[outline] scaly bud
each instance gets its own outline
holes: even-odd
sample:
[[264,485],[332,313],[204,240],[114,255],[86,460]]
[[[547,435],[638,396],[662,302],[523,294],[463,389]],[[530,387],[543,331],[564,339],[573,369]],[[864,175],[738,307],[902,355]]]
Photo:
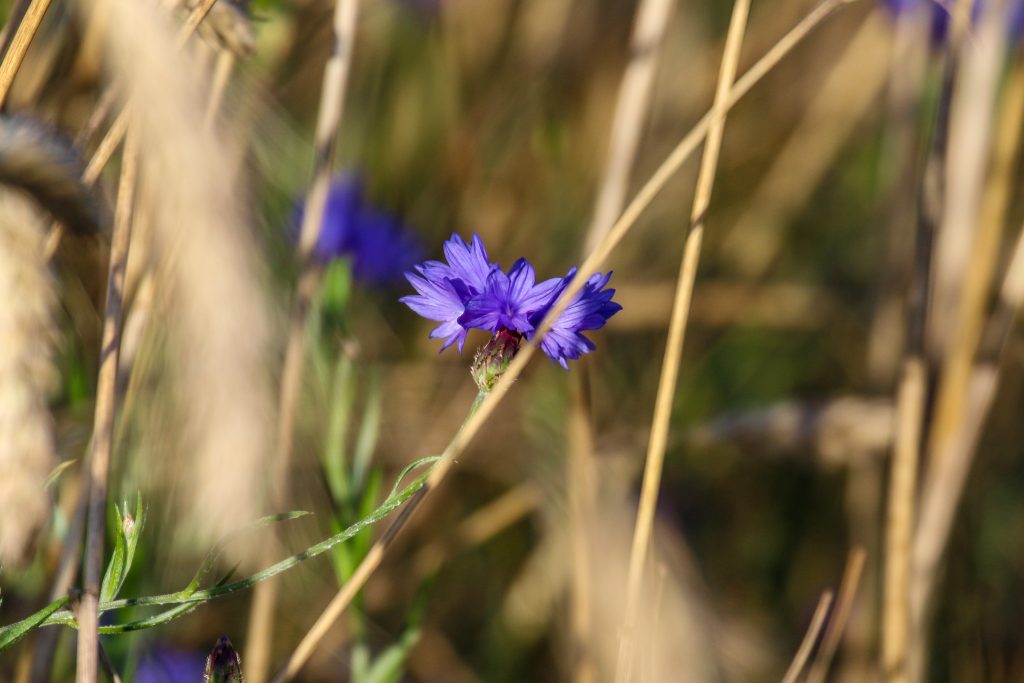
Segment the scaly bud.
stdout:
[[521,338],[521,334],[502,328],[487,343],[477,351],[471,369],[471,373],[480,391],[484,393],[489,393],[507,369],[518,350]]
[[245,683],[241,667],[240,657],[226,636],[222,636],[213,649],[207,659],[204,677],[204,683]]

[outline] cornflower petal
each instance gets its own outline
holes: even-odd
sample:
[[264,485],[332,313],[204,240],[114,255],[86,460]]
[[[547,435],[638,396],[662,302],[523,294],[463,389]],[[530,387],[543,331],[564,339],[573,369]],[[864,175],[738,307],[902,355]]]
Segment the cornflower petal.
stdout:
[[469,329],[458,324],[457,320],[464,310],[463,294],[458,285],[450,278],[437,279],[423,276],[426,271],[421,265],[416,270],[421,274],[406,273],[406,278],[419,294],[402,297],[400,301],[408,306],[422,317],[442,323],[430,333],[430,338],[440,338],[445,340],[441,350],[444,350],[457,341],[461,353]]
[[475,328],[495,332],[501,327],[505,317],[503,313],[507,303],[507,294],[510,284],[509,276],[499,269],[495,269],[489,274],[484,289],[467,301],[464,314],[459,318],[459,323],[468,328]]
[[442,323],[430,333],[430,337],[444,339],[442,351],[456,342],[461,353],[469,329],[480,325],[467,325],[463,319],[468,303],[486,289],[492,276],[497,273],[504,275],[496,265],[490,262],[481,239],[475,234],[469,244],[454,233],[443,248],[447,262],[428,261],[416,266],[413,272],[406,273],[406,277],[419,294],[401,298],[400,301],[424,317]]
[[[586,337],[581,332],[599,329],[604,326],[609,318],[621,310],[621,305],[612,301],[615,289],[604,289],[611,277],[611,272],[605,274],[597,273],[592,276],[573,300],[559,316],[540,342],[541,348],[551,359],[567,369],[568,365],[567,361],[576,359],[597,347]],[[568,284],[574,274],[571,270],[552,300],[552,304]],[[536,315],[536,322],[547,312],[546,310]],[[532,333],[527,335],[528,339],[532,337]]]
[[554,292],[560,287],[560,279],[549,280],[537,285],[534,268],[526,259],[519,259],[507,275],[499,270],[495,270],[489,275],[486,288],[467,302],[466,313],[459,319],[463,325],[495,332],[504,329],[521,334],[531,333],[534,328],[533,320],[535,312],[549,306]]
[[488,276],[496,267],[489,259],[481,239],[475,233],[470,243],[464,242],[460,236],[453,233],[452,237],[443,246],[444,253],[453,277],[463,280],[467,286],[479,292],[485,288]]

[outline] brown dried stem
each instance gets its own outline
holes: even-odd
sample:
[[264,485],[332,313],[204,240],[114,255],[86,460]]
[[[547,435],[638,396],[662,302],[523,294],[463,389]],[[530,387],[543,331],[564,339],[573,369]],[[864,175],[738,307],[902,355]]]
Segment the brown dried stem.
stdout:
[[735,78],[749,10],[749,0],[737,0],[734,5],[712,111],[716,115],[709,129],[690,218],[689,232],[686,237],[658,388],[650,437],[646,456],[642,488],[630,556],[626,595],[626,611],[615,680],[626,683],[630,680],[634,666],[634,632],[640,609],[640,599],[662,471],[690,307],[700,256],[705,223],[718,163],[730,90]]
[[[303,215],[298,253],[302,267],[289,321],[288,336],[280,389],[275,463],[276,469],[271,492],[273,503],[280,509],[285,509],[293,447],[292,440],[305,351],[305,338],[309,308],[320,283],[321,272],[311,258],[319,235],[332,174],[346,86],[351,65],[359,0],[336,0],[333,23],[333,44],[338,46],[326,63],[314,145],[315,163],[313,182]],[[248,656],[247,671],[252,683],[262,683],[267,677],[278,581],[267,581],[259,584],[255,590],[248,635]]]
[[598,245],[621,212],[625,199],[629,176],[634,163],[644,121],[649,110],[659,50],[673,3],[669,0],[643,0],[638,7],[630,45],[630,59],[619,88],[606,163],[591,225],[588,230],[585,246],[586,252],[590,252]]
[[50,4],[50,0],[32,0],[13,37],[11,44],[4,57],[3,61],[0,65],[0,109],[5,104],[14,80],[36,33]]
[[850,615],[862,576],[866,558],[866,554],[863,548],[858,547],[851,550],[838,591],[838,597],[834,611],[823,636],[821,645],[808,674],[807,683],[824,683],[830,665],[837,650]]
[[821,596],[807,631],[781,683],[796,683],[805,666],[816,641],[825,623],[826,618],[833,599],[832,591],[827,591]]
[[135,137],[130,135],[124,153],[111,243],[99,374],[98,379],[92,445],[89,461],[90,480],[83,595],[78,615],[79,627],[76,679],[79,683],[93,683],[97,674],[98,600],[103,568],[103,551],[106,516],[107,478],[110,463],[116,407],[117,372],[123,310],[124,283],[130,242],[130,231],[136,188],[138,155]]
[[943,554],[947,545],[955,516],[983,427],[992,406],[999,384],[1000,362],[1005,352],[1006,342],[1024,304],[1024,227],[1022,227],[1000,289],[998,303],[987,324],[980,344],[977,358],[966,386],[966,395],[958,424],[942,445],[942,452],[936,452],[922,489],[919,519],[915,532],[912,551],[910,606],[913,626],[917,634],[924,634],[927,627],[926,621]]
[[[638,6],[630,44],[630,58],[619,87],[606,162],[592,220],[585,239],[584,256],[601,241],[622,210],[644,123],[650,108],[659,52],[673,4],[672,0],[643,0]],[[593,437],[589,404],[588,366],[584,361],[570,379],[571,385],[568,431],[568,452],[566,474],[572,566],[570,589],[573,677],[574,683],[591,683],[597,679],[596,665],[591,651],[590,560],[591,556],[588,523],[593,514],[596,491],[596,471],[593,459]]]

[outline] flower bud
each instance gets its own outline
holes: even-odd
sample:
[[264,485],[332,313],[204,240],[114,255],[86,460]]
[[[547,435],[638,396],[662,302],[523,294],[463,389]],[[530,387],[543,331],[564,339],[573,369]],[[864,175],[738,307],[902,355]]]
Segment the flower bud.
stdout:
[[226,636],[222,636],[213,649],[207,659],[204,677],[204,683],[243,683],[244,680],[241,667],[240,657]]
[[518,351],[521,335],[503,328],[482,347],[476,353],[471,369],[471,373],[480,391],[484,393],[489,393],[497,383]]

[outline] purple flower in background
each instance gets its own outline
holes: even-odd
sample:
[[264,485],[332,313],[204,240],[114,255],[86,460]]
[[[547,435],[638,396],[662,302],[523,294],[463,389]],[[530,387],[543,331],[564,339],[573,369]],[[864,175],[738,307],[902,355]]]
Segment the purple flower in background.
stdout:
[[203,653],[176,650],[167,648],[159,648],[141,660],[136,670],[134,680],[138,683],[194,683],[202,680],[206,657]]
[[422,257],[422,251],[418,239],[404,227],[400,220],[392,215],[366,208],[362,211],[359,226],[351,240],[351,250],[353,261],[353,270],[357,280],[373,285],[385,285],[400,281],[407,270]]
[[[359,178],[351,175],[343,175],[335,178],[330,185],[324,209],[323,219],[314,252],[315,258],[325,263],[343,256],[352,250],[363,210],[363,184]],[[301,215],[298,224],[301,231]]]
[[[447,263],[431,261],[418,265],[405,275],[418,294],[403,297],[401,301],[423,317],[442,323],[429,334],[431,338],[445,339],[442,351],[457,342],[461,353],[469,329],[480,329],[493,334],[492,339],[477,355],[473,370],[482,390],[489,390],[518,348],[518,340],[524,337],[531,339],[541,320],[568,285],[575,273],[573,268],[565,277],[536,282],[535,268],[525,259],[519,259],[507,273],[490,261],[480,238],[475,234],[471,243],[466,243],[456,234],[443,245]],[[605,288],[612,275],[596,273],[557,319],[541,343],[541,348],[552,360],[567,368],[568,362],[592,350],[596,347],[582,332],[601,328],[622,306],[612,301],[614,290]],[[481,363],[489,364],[490,368],[476,368]]]
[[[364,197],[363,182],[354,174],[341,174],[332,181],[325,204],[323,220],[313,256],[319,262],[325,264],[339,258],[351,258],[354,276],[367,285],[386,285],[400,281],[404,273],[421,258],[422,252],[418,239],[395,217],[367,204]],[[296,237],[301,229],[303,207],[298,207],[294,223]]]
[[[881,0],[883,4],[897,17],[908,15],[921,11],[931,11],[931,37],[933,45],[938,45],[944,42],[950,26],[952,6],[938,0]],[[1024,35],[1024,0],[1010,0],[1006,3],[1007,23],[1010,39],[1015,42]],[[972,8],[972,22],[977,22],[985,8],[985,0],[974,0]]]
[[1024,0],[1012,0],[1010,4],[1009,15],[1009,29],[1012,40],[1017,41],[1024,37]]

